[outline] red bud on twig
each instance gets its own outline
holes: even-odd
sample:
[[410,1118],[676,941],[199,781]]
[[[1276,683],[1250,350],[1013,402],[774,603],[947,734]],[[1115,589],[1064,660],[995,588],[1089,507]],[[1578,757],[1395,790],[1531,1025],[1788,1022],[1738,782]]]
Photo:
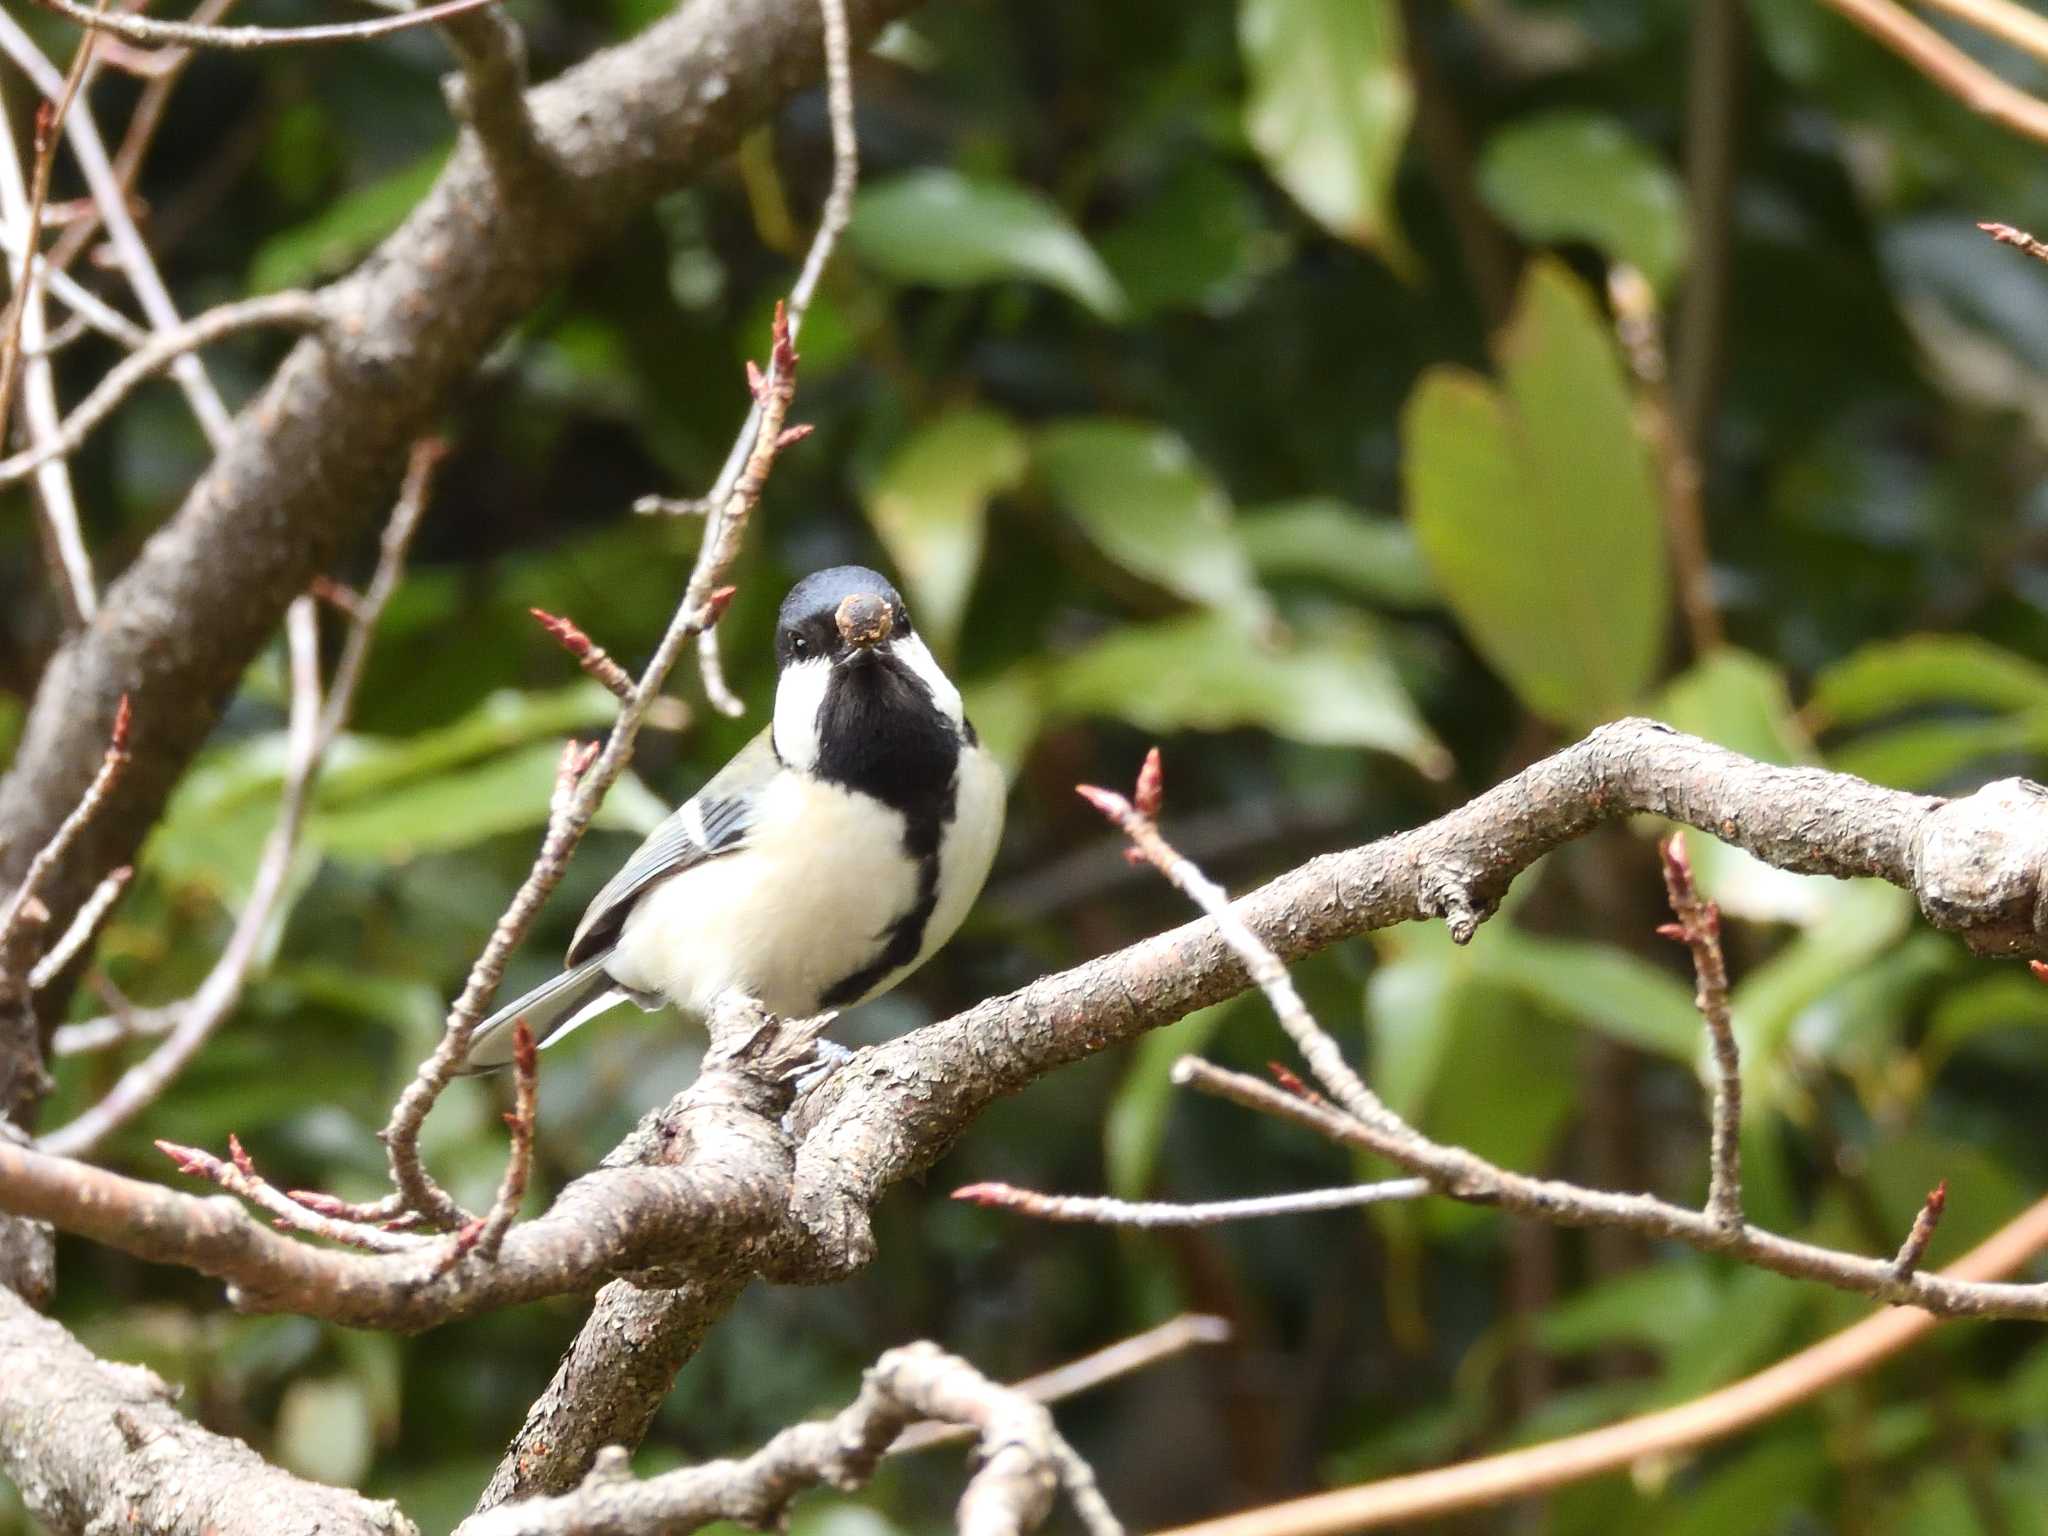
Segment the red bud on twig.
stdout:
[[1138,774],[1135,791],[1135,804],[1139,813],[1149,818],[1156,818],[1162,808],[1163,796],[1163,766],[1160,750],[1155,746],[1149,750]]

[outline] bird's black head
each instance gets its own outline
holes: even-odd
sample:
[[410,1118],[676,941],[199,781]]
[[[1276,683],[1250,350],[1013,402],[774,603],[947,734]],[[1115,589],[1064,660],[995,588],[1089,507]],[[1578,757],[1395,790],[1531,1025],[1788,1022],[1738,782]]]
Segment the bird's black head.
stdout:
[[776,636],[778,678],[772,738],[783,762],[837,784],[872,795],[919,821],[950,810],[954,774],[961,745],[974,739],[964,719],[959,692],[914,630],[900,594],[884,576],[863,566],[841,566],[818,572],[797,583],[781,605]]
[[897,589],[880,573],[865,567],[847,564],[816,572],[797,583],[786,596],[779,611],[775,645],[778,671],[794,662],[815,659],[841,664],[862,655],[885,653],[891,641],[899,642],[913,634],[909,614]]

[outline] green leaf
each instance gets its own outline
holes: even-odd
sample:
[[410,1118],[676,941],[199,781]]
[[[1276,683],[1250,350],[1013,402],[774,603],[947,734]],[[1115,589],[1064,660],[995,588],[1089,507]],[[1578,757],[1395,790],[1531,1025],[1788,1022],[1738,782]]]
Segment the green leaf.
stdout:
[[1834,746],[1828,754],[1830,766],[1882,785],[1908,789],[1936,788],[1989,757],[2048,752],[2048,709],[2037,709],[2007,716],[1919,720],[1868,732]]
[[1095,251],[1052,202],[1033,189],[1002,181],[970,178],[952,169],[928,168],[868,183],[858,194],[848,236],[862,260],[894,280],[962,289],[1012,279],[1034,280],[1062,290],[1106,320],[1123,316],[1125,297]]
[[1631,400],[1612,338],[1583,287],[1561,265],[1539,260],[1526,281],[1504,345],[1503,390],[1463,370],[1439,367],[1426,375],[1408,405],[1403,426],[1410,522],[1449,604],[1481,652],[1531,709],[1574,731],[1628,711],[1655,675],[1663,646],[1670,594],[1659,503],[1648,457],[1633,425]]
[[1630,1271],[1596,1283],[1551,1307],[1537,1322],[1537,1340],[1545,1350],[1560,1354],[1577,1354],[1622,1343],[1649,1345],[1661,1350],[1674,1348],[1701,1326],[1724,1326],[1721,1298],[1707,1271],[1695,1262],[1681,1261]]
[[1183,159],[1154,194],[1100,239],[1101,254],[1126,294],[1134,317],[1145,318],[1169,309],[1194,308],[1213,314],[1235,311],[1253,291],[1257,277],[1285,256],[1287,241],[1264,226],[1259,197],[1241,174],[1208,157]]
[[1478,167],[1478,190],[1497,216],[1531,243],[1586,241],[1614,260],[1635,265],[1660,293],[1668,291],[1683,263],[1686,238],[1684,193],[1678,179],[1646,145],[1616,119],[1590,112],[1557,112],[1518,119],[1488,139]]
[[1802,1013],[1903,938],[1913,915],[1911,896],[1878,879],[1835,883],[1833,900],[1817,922],[1737,983],[1731,994],[1731,1012],[1742,1058],[1745,1092],[1758,1107],[1772,1103],[1782,1078],[1784,1050]]
[[1035,474],[1096,547],[1117,564],[1183,597],[1263,615],[1267,606],[1236,530],[1229,496],[1173,432],[1133,423],[1092,419],[1053,425],[1040,433],[1032,451]]
[[[316,811],[307,826],[307,842],[337,858],[372,864],[397,864],[425,854],[463,848],[495,836],[540,825],[546,820],[561,749],[555,742],[543,742],[492,757],[475,766],[418,777],[379,794],[362,796]],[[609,795],[594,824],[640,830],[643,819],[611,806]]]
[[1282,643],[1269,643],[1228,613],[1196,613],[1148,625],[1125,627],[1046,671],[1049,700],[1061,713],[1113,715],[1153,733],[1257,727],[1308,744],[1372,747],[1399,756],[1432,778],[1449,772],[1449,756],[1421,720],[1370,630],[1355,623],[1327,622]]
[[1496,923],[1484,944],[1474,943],[1475,973],[1568,1021],[1584,1023],[1622,1041],[1690,1066],[1698,1060],[1705,1032],[1689,988],[1673,974],[1612,945],[1539,936]]
[[374,1451],[372,1409],[362,1386],[350,1377],[297,1379],[287,1387],[279,1407],[276,1431],[278,1458],[287,1469],[320,1482],[343,1487],[356,1486],[368,1470]]
[[1259,576],[1320,579],[1340,585],[1377,604],[1396,609],[1427,608],[1437,600],[1430,572],[1410,529],[1397,519],[1371,514],[1331,498],[1313,497],[1245,509],[1237,519],[1244,546]]
[[397,227],[433,186],[447,158],[447,150],[438,150],[401,169],[355,189],[328,204],[313,219],[269,238],[258,248],[250,265],[249,287],[258,292],[305,286],[345,271]]
[[1342,239],[1380,251],[1397,270],[1411,264],[1392,206],[1394,180],[1413,112],[1413,92],[1405,66],[1400,19],[1395,0],[1239,0],[1239,36],[1249,82],[1245,113],[1245,133],[1278,183],[1318,222]]
[[1243,999],[1234,999],[1193,1013],[1172,1026],[1147,1033],[1130,1053],[1130,1064],[1111,1099],[1103,1125],[1105,1168],[1110,1193],[1122,1199],[1139,1200],[1150,1198],[1153,1177],[1172,1102],[1177,1095],[1170,1078],[1172,1067],[1184,1055],[1202,1051],[1218,1028]]
[[1818,673],[1808,707],[1830,726],[1862,724],[1916,706],[1953,703],[1974,705],[2001,712],[2048,706],[2048,668],[1987,641],[1961,634],[1928,634],[1868,644]]
[[966,685],[963,690],[965,710],[982,743],[1014,781],[1043,723],[1045,705],[1037,668],[1028,665],[1014,668],[996,678]]
[[1023,478],[1029,456],[1025,437],[1005,415],[988,409],[965,408],[949,411],[916,430],[892,455],[863,496],[867,513],[910,594],[918,625],[942,656],[951,657],[981,557],[987,504],[992,495],[1011,489]]

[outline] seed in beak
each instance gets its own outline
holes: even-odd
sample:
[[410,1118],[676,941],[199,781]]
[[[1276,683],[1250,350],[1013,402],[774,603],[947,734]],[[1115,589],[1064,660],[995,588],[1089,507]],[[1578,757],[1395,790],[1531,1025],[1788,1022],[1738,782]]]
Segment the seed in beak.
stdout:
[[868,649],[888,639],[893,629],[893,613],[890,605],[878,596],[871,594],[854,594],[843,599],[836,611],[836,622],[841,635],[848,646],[857,649]]

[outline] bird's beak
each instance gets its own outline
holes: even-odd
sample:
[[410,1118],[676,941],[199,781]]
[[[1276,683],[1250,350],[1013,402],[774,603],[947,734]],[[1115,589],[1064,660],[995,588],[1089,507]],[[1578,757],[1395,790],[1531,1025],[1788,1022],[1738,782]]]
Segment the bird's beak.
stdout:
[[835,619],[841,636],[852,652],[868,651],[888,640],[893,630],[893,612],[890,604],[877,595],[860,593],[845,597],[836,610]]

